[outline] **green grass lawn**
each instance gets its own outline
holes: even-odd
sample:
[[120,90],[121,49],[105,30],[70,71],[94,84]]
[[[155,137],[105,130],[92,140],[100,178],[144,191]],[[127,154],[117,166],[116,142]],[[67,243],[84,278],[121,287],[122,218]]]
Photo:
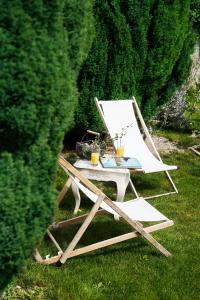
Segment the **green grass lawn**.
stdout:
[[[152,235],[172,253],[172,257],[167,258],[163,256],[152,247],[142,238],[138,238],[96,251],[89,254],[70,259],[61,268],[55,265],[47,266],[37,264],[33,258],[29,259],[25,267],[9,287],[3,299],[8,300],[23,299],[46,300],[93,300],[100,299],[153,300],[184,300],[191,299],[196,300],[200,299],[200,177],[200,158],[190,151],[186,149],[184,153],[174,153],[163,157],[165,162],[178,165],[181,169],[170,172],[179,190],[178,194],[151,200],[151,203],[167,216],[174,221],[175,225],[155,233]],[[79,245],[84,245],[128,231],[130,227],[122,222],[115,222],[112,217],[102,217],[98,216],[95,220]],[[142,175],[134,177],[133,179],[140,193],[144,195],[160,192],[167,191],[169,187],[165,178],[160,174]],[[56,219],[60,219],[70,215],[73,209],[74,201],[70,191],[63,201],[61,209],[57,212]],[[76,225],[63,230],[59,235],[65,245],[66,243],[65,233],[68,241],[77,229]],[[114,184],[106,184],[98,183],[110,197],[114,199],[116,195],[116,190]],[[47,254],[52,250],[47,239],[42,244],[42,252]],[[83,197],[80,214],[84,212],[90,205],[89,201]],[[64,181],[64,174],[59,170],[57,185],[59,189]],[[132,198],[131,192],[127,190],[126,199]]]
[[192,114],[191,112],[187,110],[184,115],[191,123],[193,129],[200,131],[200,85],[197,85],[196,88],[191,88],[188,90],[186,98],[188,103],[191,107],[195,107],[195,110]]

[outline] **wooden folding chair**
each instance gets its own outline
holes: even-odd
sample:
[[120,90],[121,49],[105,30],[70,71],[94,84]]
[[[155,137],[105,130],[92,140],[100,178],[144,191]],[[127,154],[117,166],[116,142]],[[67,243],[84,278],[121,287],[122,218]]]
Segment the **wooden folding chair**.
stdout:
[[[58,262],[64,264],[68,258],[74,257],[98,249],[137,237],[137,236],[141,236],[161,253],[166,256],[172,255],[159,243],[154,239],[150,233],[173,225],[174,223],[156,209],[142,198],[139,198],[125,202],[115,202],[110,199],[98,188],[90,181],[86,178],[68,162],[63,157],[59,157],[59,162],[69,175],[71,179],[76,183],[78,187],[94,204],[90,212],[72,219],[62,221],[50,226],[47,232],[51,240],[58,250],[58,254],[52,257],[43,259],[37,249],[35,253],[35,257],[38,262],[45,264],[50,264]],[[131,232],[105,240],[86,246],[79,248],[75,248],[95,216],[105,213],[115,215],[126,221],[131,226]],[[53,235],[52,231],[81,221],[84,221],[70,243],[69,244],[66,249],[62,249],[58,242]],[[140,222],[157,222],[157,224],[144,228]]]
[[[122,132],[123,128],[127,128],[126,133],[123,137],[123,143],[125,147],[124,157],[134,157],[138,159],[144,171],[144,174],[156,172],[164,172],[173,190],[173,191],[160,194],[154,195],[148,197],[144,197],[144,199],[149,199],[162,196],[167,195],[174,193],[179,193],[168,171],[177,169],[177,166],[170,165],[164,164],[156,148],[146,125],[143,118],[135,98],[127,100],[98,100],[95,96],[95,102],[105,128],[112,139],[114,139],[116,134]],[[139,197],[135,187],[132,181],[130,179],[130,184],[133,191],[136,197]],[[117,147],[117,141],[114,141],[114,146]],[[149,148],[146,143],[148,140]],[[142,138],[144,133],[145,138],[146,139]],[[143,132],[139,129],[142,128]]]

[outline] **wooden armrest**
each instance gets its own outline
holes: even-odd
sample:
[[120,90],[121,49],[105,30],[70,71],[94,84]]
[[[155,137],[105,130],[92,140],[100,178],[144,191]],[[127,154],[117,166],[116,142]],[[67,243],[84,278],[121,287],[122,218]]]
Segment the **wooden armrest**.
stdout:
[[100,136],[100,133],[94,131],[88,130],[87,129],[87,133],[98,136]]

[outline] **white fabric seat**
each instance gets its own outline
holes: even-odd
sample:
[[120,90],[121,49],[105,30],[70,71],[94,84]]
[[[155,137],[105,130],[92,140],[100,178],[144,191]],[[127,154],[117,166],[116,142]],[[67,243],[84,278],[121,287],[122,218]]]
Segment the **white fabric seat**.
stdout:
[[[169,219],[166,217],[155,208],[142,198],[137,198],[139,199],[130,200],[126,202],[121,202],[111,201],[118,207],[128,216],[133,220],[139,221],[142,222],[152,222],[165,221]],[[98,197],[97,195],[88,189],[84,186],[76,179],[72,178],[82,192],[94,203],[97,201]],[[101,208],[114,215],[120,217],[113,209],[106,204],[106,203],[102,202],[100,206]]]

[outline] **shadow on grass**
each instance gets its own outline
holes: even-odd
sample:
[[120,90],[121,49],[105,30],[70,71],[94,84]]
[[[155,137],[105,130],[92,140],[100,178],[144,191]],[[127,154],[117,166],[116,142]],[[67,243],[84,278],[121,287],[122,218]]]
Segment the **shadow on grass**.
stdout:
[[[76,248],[80,248],[89,245],[121,235],[132,231],[132,227],[122,221],[113,221],[112,217],[104,216],[97,216],[94,220],[94,222],[90,224],[88,228],[76,247]],[[85,257],[91,258],[94,254],[101,257],[101,255],[117,253],[120,251],[126,251],[127,255],[129,253],[137,254],[146,253],[143,250],[149,247],[148,253],[152,256],[156,256],[160,257],[161,254],[155,249],[153,249],[151,245],[142,238],[138,237],[133,239],[126,241],[126,243],[119,243],[100,249],[93,251],[89,253],[80,256]],[[69,244],[80,227],[82,223],[81,222],[78,224],[72,225],[65,228],[54,230],[52,232],[53,236],[60,245],[61,249],[65,250]],[[55,254],[56,249],[52,250],[52,243],[48,236],[46,236],[42,244],[43,254],[46,253],[53,255],[57,255]],[[72,258],[77,259],[78,257]]]

